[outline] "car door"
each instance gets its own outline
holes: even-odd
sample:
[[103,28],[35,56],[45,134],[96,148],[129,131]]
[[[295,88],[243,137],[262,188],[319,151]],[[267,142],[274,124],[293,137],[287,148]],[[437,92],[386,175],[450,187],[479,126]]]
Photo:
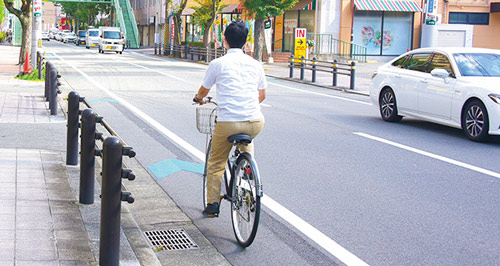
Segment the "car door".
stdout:
[[395,83],[399,89],[398,88],[398,92],[395,92],[398,106],[398,109],[404,112],[405,111],[414,112],[414,113],[418,112],[418,97],[420,82],[425,76],[428,62],[431,56],[431,53],[414,53],[411,57],[407,63],[405,68],[398,73],[396,73],[394,77]]
[[[449,60],[445,54],[438,53],[434,53],[428,67],[427,73],[425,74],[425,78],[421,80],[421,84],[418,98],[419,112],[420,114],[430,116],[441,119],[445,119],[449,120],[451,117],[451,106],[456,82],[455,75]],[[434,76],[430,73],[435,69],[444,69],[448,72],[450,76],[445,78]]]

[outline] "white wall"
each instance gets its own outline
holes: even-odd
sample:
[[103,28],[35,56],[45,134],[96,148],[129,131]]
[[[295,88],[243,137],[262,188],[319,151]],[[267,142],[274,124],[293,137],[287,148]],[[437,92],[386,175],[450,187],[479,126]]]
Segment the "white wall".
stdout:
[[340,29],[341,5],[341,0],[318,0],[317,3],[317,26],[316,24],[317,33],[327,34],[333,34],[334,38],[339,38]]

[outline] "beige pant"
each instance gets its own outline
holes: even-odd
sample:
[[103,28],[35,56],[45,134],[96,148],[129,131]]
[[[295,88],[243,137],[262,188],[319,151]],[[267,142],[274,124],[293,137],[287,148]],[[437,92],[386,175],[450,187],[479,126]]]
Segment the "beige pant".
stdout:
[[[263,128],[264,124],[264,120],[259,120],[255,121],[231,122],[217,122],[212,135],[212,147],[209,159],[208,158],[207,175],[207,203],[218,203],[220,199],[221,187],[222,178],[232,145],[228,140],[229,136],[240,133],[247,134],[255,138]],[[252,143],[248,145],[239,146],[240,151],[248,152],[253,155],[253,140]]]

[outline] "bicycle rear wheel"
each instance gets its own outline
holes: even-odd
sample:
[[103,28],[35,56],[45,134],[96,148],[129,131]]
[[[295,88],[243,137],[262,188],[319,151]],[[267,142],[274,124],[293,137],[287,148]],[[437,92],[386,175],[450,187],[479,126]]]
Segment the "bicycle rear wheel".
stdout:
[[206,208],[208,203],[207,200],[207,170],[208,160],[210,156],[211,149],[211,145],[212,141],[210,140],[208,144],[208,145],[205,157],[205,161],[203,179],[203,209],[205,209]]
[[238,156],[231,181],[231,194],[232,199],[231,208],[231,214],[234,234],[238,242],[241,247],[247,247],[252,244],[256,235],[260,216],[260,197],[257,192],[257,187],[259,184],[259,176],[257,166],[249,153],[243,153]]

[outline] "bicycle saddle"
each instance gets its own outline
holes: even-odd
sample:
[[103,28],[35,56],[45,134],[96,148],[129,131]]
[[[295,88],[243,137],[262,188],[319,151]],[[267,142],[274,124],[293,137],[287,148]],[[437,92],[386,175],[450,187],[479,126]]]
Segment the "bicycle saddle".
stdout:
[[234,134],[236,135],[231,135],[228,139],[229,142],[239,145],[246,145],[251,143],[252,142],[252,138],[250,135],[244,134]]

